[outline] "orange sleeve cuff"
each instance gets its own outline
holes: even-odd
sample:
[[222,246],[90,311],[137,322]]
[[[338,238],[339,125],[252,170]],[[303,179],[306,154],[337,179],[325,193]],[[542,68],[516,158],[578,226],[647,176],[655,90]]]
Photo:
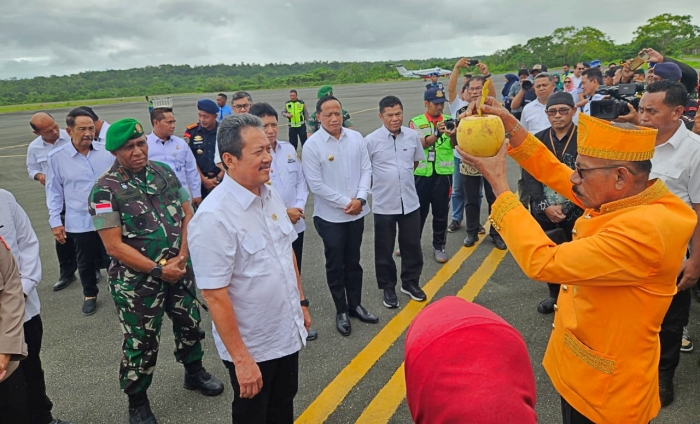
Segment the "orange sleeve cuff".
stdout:
[[492,226],[499,232],[501,228],[501,223],[508,212],[517,207],[522,205],[517,196],[511,192],[507,192],[500,195],[496,200],[492,206],[492,212],[489,218]]
[[517,162],[520,163],[525,160],[532,156],[537,149],[541,144],[541,143],[535,136],[530,133],[529,132],[526,138],[521,145],[516,148],[509,148],[508,152],[511,158]]

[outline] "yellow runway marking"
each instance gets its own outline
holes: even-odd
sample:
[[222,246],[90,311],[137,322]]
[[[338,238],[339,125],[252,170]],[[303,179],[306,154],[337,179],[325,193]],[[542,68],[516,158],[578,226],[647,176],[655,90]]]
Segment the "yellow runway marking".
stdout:
[[[366,424],[385,423],[389,421],[394,414],[406,395],[406,390],[404,374],[404,363],[402,363],[386,385],[378,393],[363,412],[356,423]],[[457,294],[457,296],[469,301],[473,300],[496,270],[508,251],[493,249],[472,276],[468,280],[461,290]]]
[[428,298],[425,302],[409,301],[403,309],[383,327],[375,337],[366,345],[305,410],[294,423],[298,424],[308,423],[313,424],[324,422],[337,408],[350,391],[366,374],[369,370],[384,354],[406,329],[414,318],[430,301],[433,297],[459,269],[464,261],[471,256],[484,239],[483,236],[474,247],[469,248],[463,247],[446,263],[442,267],[423,288]]

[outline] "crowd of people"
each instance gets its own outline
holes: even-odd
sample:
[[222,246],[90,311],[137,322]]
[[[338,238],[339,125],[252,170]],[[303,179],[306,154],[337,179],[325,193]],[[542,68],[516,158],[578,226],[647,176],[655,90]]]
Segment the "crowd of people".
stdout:
[[[119,382],[129,401],[129,423],[156,423],[147,394],[155,369],[164,314],[172,320],[176,360],[185,367],[183,387],[212,397],[222,394],[225,385],[204,369],[200,307],[212,314],[214,342],[233,386],[232,422],[293,422],[300,349],[316,337],[300,277],[308,195],[313,192],[313,225],[324,245],[326,280],[335,308],[336,330],[344,337],[352,334],[351,317],[374,325],[380,319],[362,304],[363,271],[360,260],[365,218],[371,211],[374,223],[374,271],[385,308],[399,308],[398,290],[416,303],[428,300],[419,284],[425,259],[420,240],[430,214],[432,257],[438,263],[448,262],[447,235],[466,227],[465,247],[472,248],[486,231],[479,215],[484,194],[490,214],[488,232],[495,249],[509,249],[528,277],[548,283],[548,297],[537,305],[537,312],[556,315],[544,365],[561,398],[564,423],[647,422],[673,400],[673,377],[682,351],[693,350],[688,330],[691,288],[700,276],[700,230],[695,226],[700,209],[700,141],[696,102],[691,97],[699,78],[693,70],[650,49],[644,49],[654,73],[640,92],[639,104],[611,123],[591,116],[591,103],[604,99],[599,87],[632,81],[638,77],[628,61],[602,72],[599,63],[566,65],[562,74],[550,74],[543,64],[508,75],[499,99],[487,65],[482,63],[458,85],[471,60],[458,60],[446,88],[434,76],[423,92],[425,112],[405,121],[403,102],[391,94],[379,100],[379,128],[365,136],[354,130],[350,116],[329,86],[320,87],[313,111],[292,89],[280,112],[268,103],[255,103],[248,92],[235,93],[197,101],[198,121],[176,137],[174,109],[157,107],[150,110],[151,132],[132,117],[107,124],[88,106],[69,111],[64,131],[49,113],[36,113],[29,123],[36,137],[27,150],[28,177],[43,185],[61,274],[52,290],[63,290],[79,278],[83,287],[82,314],[88,317],[97,311],[101,269],[107,268],[109,292],[116,307],[124,339]],[[43,330],[36,287],[42,278],[38,241],[27,215],[9,192],[1,191],[0,216],[13,223],[0,228],[7,249],[0,248],[0,415],[15,423],[66,423],[53,418],[39,355]],[[530,366],[522,338],[501,319],[482,309],[447,300],[426,310],[413,324],[406,339],[406,377],[409,407],[416,422],[453,421],[465,416],[482,417],[485,411],[456,401],[447,409],[432,403],[444,400],[425,393],[424,386],[457,398],[476,382],[449,391],[450,382],[425,373],[426,361],[438,368],[460,352],[451,336],[486,352],[494,348],[471,323],[496,327],[514,347],[512,360]],[[508,142],[495,158],[476,158],[465,153],[456,143],[459,119],[474,114],[486,87],[490,96],[482,111],[502,119]],[[498,411],[499,422],[536,422],[532,369],[516,373],[495,373],[490,388],[513,384],[498,400],[514,406]],[[523,167],[517,196],[511,192],[505,177],[505,149]],[[280,115],[288,121],[289,141],[279,140]],[[465,363],[458,378],[477,378]],[[207,305],[197,298],[198,287]]]

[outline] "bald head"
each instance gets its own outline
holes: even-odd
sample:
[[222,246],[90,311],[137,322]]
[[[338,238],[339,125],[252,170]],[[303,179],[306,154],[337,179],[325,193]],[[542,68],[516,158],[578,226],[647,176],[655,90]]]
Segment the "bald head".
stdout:
[[46,142],[52,144],[60,137],[60,129],[58,125],[50,114],[44,112],[40,112],[33,115],[30,121],[30,125],[33,129],[33,133],[41,137]]

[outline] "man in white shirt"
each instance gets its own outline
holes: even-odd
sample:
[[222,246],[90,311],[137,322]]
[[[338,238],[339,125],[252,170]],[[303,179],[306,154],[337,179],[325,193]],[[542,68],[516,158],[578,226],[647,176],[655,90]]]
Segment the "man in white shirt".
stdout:
[[526,105],[523,109],[522,115],[520,120],[522,127],[531,133],[535,134],[551,126],[546,111],[546,103],[548,98],[554,91],[555,86],[550,73],[539,73],[535,79],[533,88],[538,99]]
[[370,210],[366,200],[370,189],[372,169],[362,136],[359,132],[343,127],[343,116],[341,103],[334,96],[324,96],[316,104],[316,116],[322,127],[312,135],[303,146],[303,171],[310,190],[314,195],[314,225],[323,241],[326,261],[326,278],[336,309],[336,328],[344,336],[351,335],[350,315],[368,323],[378,323],[378,318],[361,306],[361,298],[363,270],[360,264],[360,251],[364,226],[364,217]]
[[[668,80],[663,80],[649,85],[640,102],[639,117],[642,126],[658,129],[650,178],[660,178],[666,185],[670,191],[679,197],[700,216],[700,137],[690,132],[681,120],[688,97],[686,89],[681,83]],[[662,323],[659,335],[661,350],[659,362],[659,389],[662,407],[669,405],[674,400],[673,385],[674,373],[680,359],[680,354],[684,336],[684,327],[688,325],[691,297],[689,288],[697,283],[700,273],[700,224],[695,229],[690,245],[689,252],[679,272],[677,283],[678,290],[671,303]]]
[[[37,137],[28,145],[26,161],[29,177],[45,186],[48,169],[48,155],[54,149],[70,143],[70,137],[66,131],[61,129],[50,114],[44,112],[40,112],[33,115],[30,121],[30,125]],[[77,269],[77,263],[75,249],[72,238],[68,237],[63,245],[55,241],[55,248],[59,263],[59,279],[53,286],[54,291],[62,290],[76,280],[75,273]],[[61,211],[61,220],[65,222],[65,211]]]
[[85,106],[81,106],[80,108],[88,112],[93,120],[95,125],[95,141],[100,143],[105,144],[106,140],[106,135],[109,128],[110,124],[103,120],[101,120],[91,107]]
[[28,414],[32,423],[57,423],[70,424],[59,420],[54,420],[51,411],[53,405],[46,393],[46,386],[40,356],[41,345],[43,336],[43,326],[40,314],[40,302],[36,288],[42,279],[42,272],[38,239],[33,229],[28,216],[10,192],[0,189],[0,235],[8,245],[15,258],[20,274],[25,300],[24,337],[27,347],[28,354],[26,358],[19,362],[27,388],[27,400]]
[[[48,160],[48,173],[46,189],[49,214],[49,222],[55,239],[60,243],[65,243],[67,235],[73,238],[77,256],[77,266],[83,288],[84,299],[82,313],[87,316],[96,313],[96,297],[98,293],[97,283],[100,267],[107,267],[107,257],[102,241],[94,228],[88,208],[88,199],[92,188],[98,177],[111,167],[115,158],[105,149],[104,144],[94,141],[95,128],[91,115],[80,107],[69,112],[66,119],[68,133],[72,139],[70,143],[51,151]],[[65,227],[60,215],[65,203]]]
[[[275,109],[268,103],[256,103],[250,108],[249,113],[262,119],[265,134],[270,142],[272,161],[270,171],[270,180],[266,183],[277,191],[287,208],[287,214],[295,228],[297,237],[292,244],[298,270],[301,275],[304,234],[306,228],[304,211],[308,196],[308,190],[301,165],[296,153],[296,148],[290,142],[277,140],[279,128],[278,121],[278,115]],[[319,334],[313,329],[309,327],[307,340],[315,340]]]
[[413,130],[403,126],[403,105],[396,96],[386,96],[379,103],[379,117],[384,124],[365,138],[365,142],[372,168],[372,207],[374,215],[375,243],[375,269],[378,286],[383,292],[383,304],[388,308],[396,308],[400,305],[396,295],[397,269],[392,254],[398,227],[399,241],[399,248],[401,252],[401,291],[417,301],[426,301],[426,295],[419,286],[423,263],[420,228],[420,204],[415,186],[413,171],[418,162],[425,159],[419,135]]
[[[248,113],[253,103],[252,96],[247,92],[243,91],[239,91],[232,95],[231,106],[231,114],[234,115]],[[223,166],[221,165],[222,161],[219,150],[218,143],[215,143],[215,147],[214,162],[219,168],[223,169]],[[217,122],[221,122],[218,119]]]
[[226,171],[222,182],[203,202],[189,225],[188,242],[198,286],[209,306],[213,324],[213,335],[221,358],[229,371],[234,393],[232,408],[233,422],[250,423],[281,422],[291,423],[294,419],[293,400],[298,388],[298,352],[304,344],[311,321],[291,245],[297,236],[282,198],[265,183],[269,180],[272,158],[270,154],[271,146],[264,132],[260,118],[246,114],[228,116],[221,121],[217,135],[222,154],[222,163]]
[[571,77],[574,87],[578,89],[579,88],[582,81],[582,74],[585,69],[586,69],[583,63],[584,62],[577,62],[573,70],[573,73],[569,75]]
[[596,94],[596,92],[603,83],[603,76],[600,68],[591,68],[583,72],[581,83],[581,92],[584,98],[576,103],[576,108],[583,107],[583,113],[590,116],[591,102],[600,100],[604,98],[604,96],[600,94]]
[[197,206],[201,201],[201,181],[197,167],[196,160],[190,148],[184,140],[174,135],[176,121],[173,112],[172,108],[155,108],[150,115],[153,131],[146,137],[149,149],[149,160],[159,161],[168,164],[175,173],[183,187],[187,190],[192,200],[192,205]]

